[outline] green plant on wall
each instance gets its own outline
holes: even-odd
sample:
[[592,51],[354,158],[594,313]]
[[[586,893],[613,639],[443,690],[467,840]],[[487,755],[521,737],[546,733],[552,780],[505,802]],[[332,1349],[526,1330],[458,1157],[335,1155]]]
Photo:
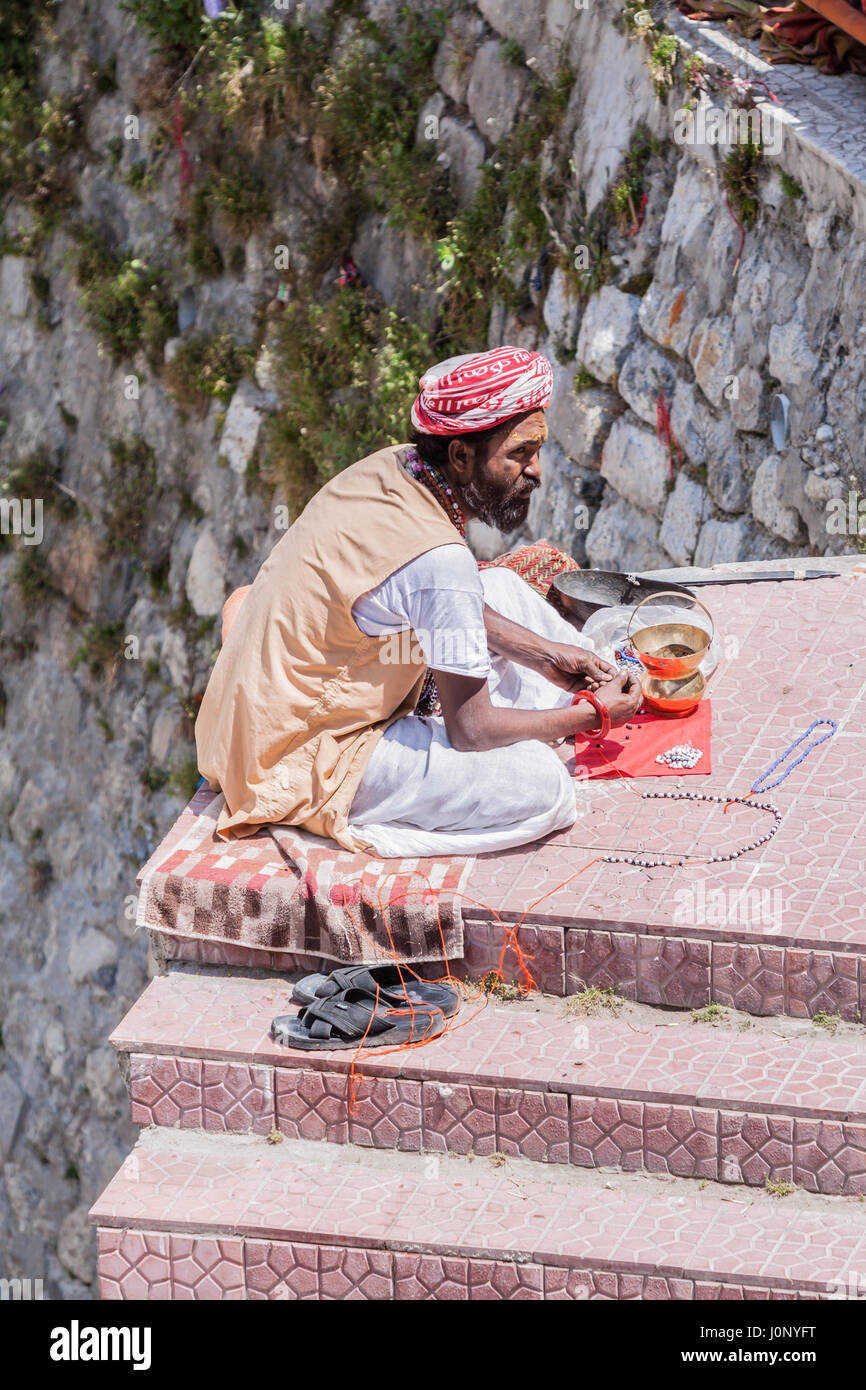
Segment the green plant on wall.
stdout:
[[90,623],[85,627],[82,640],[75,652],[70,663],[72,670],[85,664],[92,675],[101,676],[117,666],[123,655],[124,625],[122,620],[115,620],[108,623]]
[[13,186],[22,178],[26,165],[26,147],[34,137],[36,126],[32,94],[38,63],[38,41],[48,22],[49,7],[30,0],[4,0],[0,10],[0,190]]
[[12,579],[19,593],[25,608],[33,610],[56,594],[55,585],[49,569],[47,559],[41,547],[24,547],[18,557],[12,573]]
[[227,404],[241,376],[252,364],[252,353],[238,347],[230,333],[225,332],[212,335],[196,334],[182,343],[166,366],[163,374],[166,388],[182,406],[205,408],[210,399],[217,399]]
[[212,236],[211,223],[210,183],[206,182],[195,190],[190,201],[190,212],[186,227],[189,263],[192,269],[205,278],[219,276],[223,270],[223,259],[221,253]]
[[270,211],[270,196],[262,178],[254,169],[245,168],[237,160],[233,169],[215,174],[210,181],[208,190],[212,205],[222,212],[233,232],[241,236],[247,236],[257,224],[267,217]]
[[670,34],[661,34],[656,40],[650,52],[648,63],[650,73],[656,93],[660,98],[664,98],[673,85],[674,79],[674,72],[679,50],[678,38]]
[[581,190],[578,196],[578,207],[572,219],[571,236],[575,251],[575,261],[567,261],[564,267],[580,295],[588,297],[611,279],[613,272],[612,260],[607,243],[610,211],[605,203],[599,204],[592,212],[588,212],[585,192]]
[[24,497],[41,500],[45,510],[51,510],[62,518],[68,518],[76,512],[76,502],[60,485],[60,466],[41,455],[34,455],[12,464],[0,465],[0,496]]
[[443,215],[445,182],[441,167],[435,162],[436,142],[415,144],[415,127],[420,106],[435,87],[432,61],[443,31],[441,16],[428,21],[407,12],[407,21],[401,43],[387,37],[379,27],[368,22],[355,39],[330,61],[313,84],[312,101],[317,137],[325,143],[328,163],[334,166],[349,189],[379,209],[389,212],[396,224],[411,227],[422,235],[435,233]]
[[417,379],[429,364],[433,347],[426,329],[398,317],[372,290],[354,287],[335,291],[326,302],[305,301],[289,304],[279,326],[275,356],[280,408],[268,426],[266,472],[284,483],[291,509],[298,509],[327,480],[356,459],[384,445],[405,441],[411,404],[417,392]]
[[128,358],[143,349],[153,365],[161,364],[163,347],[176,326],[176,310],[164,276],[160,271],[128,252],[116,251],[105,244],[93,228],[83,225],[74,230],[79,249],[75,264],[75,275],[82,292],[82,302],[93,329],[117,359]]
[[[649,5],[642,0],[626,0],[619,15],[622,25],[626,33],[640,42],[645,55],[649,74],[658,97],[664,100],[673,86],[680,47],[679,41],[666,27],[663,21],[655,17]],[[695,69],[693,65],[689,71],[689,81],[694,81]]]
[[751,140],[735,145],[722,162],[722,182],[733,209],[745,227],[750,228],[756,220],[759,205],[758,190],[758,179],[763,153],[761,146]]
[[167,54],[182,54],[190,52],[197,48],[201,38],[204,16],[201,0],[122,0],[121,8],[135,17],[137,21],[150,35],[158,49]]
[[803,189],[794,177],[782,170],[780,173],[781,186],[786,197],[792,200],[796,200],[803,197]]
[[436,249],[443,269],[448,278],[442,313],[442,331],[444,338],[455,345],[485,341],[491,304],[497,300],[515,308],[524,293],[512,283],[511,273],[517,260],[537,257],[549,241],[550,229],[542,207],[558,177],[556,172],[545,175],[541,152],[557,127],[568,104],[572,85],[571,75],[561,70],[550,84],[533,78],[527,112],[497,147],[494,159],[482,167],[479,189],[471,205],[454,216]]
[[259,119],[287,115],[285,93],[287,78],[287,27],[282,20],[248,11],[227,10],[207,27],[202,65],[204,101],[208,109],[219,115],[227,128],[248,117]]
[[644,125],[639,125],[636,129],[624,160],[622,169],[611,191],[609,200],[611,212],[620,232],[637,222],[641,197],[644,190],[644,175],[647,164],[652,156],[660,151],[661,144]]
[[101,478],[105,502],[101,513],[105,534],[105,551],[111,555],[122,554],[135,559],[140,558],[149,519],[157,502],[159,493],[157,469],[153,450],[142,439],[114,439],[109,442],[107,464],[103,466]]

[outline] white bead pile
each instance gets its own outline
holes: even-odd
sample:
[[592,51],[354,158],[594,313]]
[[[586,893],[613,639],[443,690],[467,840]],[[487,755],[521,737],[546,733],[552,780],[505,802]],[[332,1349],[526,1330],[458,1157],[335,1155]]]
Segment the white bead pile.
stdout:
[[702,751],[694,748],[689,744],[675,746],[655,758],[656,763],[664,763],[671,768],[682,768],[689,769],[694,767],[703,756]]

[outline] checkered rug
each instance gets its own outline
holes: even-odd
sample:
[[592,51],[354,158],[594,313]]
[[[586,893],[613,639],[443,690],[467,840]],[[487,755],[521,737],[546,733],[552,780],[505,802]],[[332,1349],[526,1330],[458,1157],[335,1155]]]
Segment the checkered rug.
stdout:
[[270,826],[251,836],[224,841],[216,835],[216,825],[223,803],[223,795],[201,788],[139,874],[138,925],[167,934],[297,955],[319,956],[339,962],[374,962],[390,957],[392,950],[411,963],[463,956],[461,897],[474,864],[474,858],[416,858],[384,861],[344,850],[332,842],[292,826]]

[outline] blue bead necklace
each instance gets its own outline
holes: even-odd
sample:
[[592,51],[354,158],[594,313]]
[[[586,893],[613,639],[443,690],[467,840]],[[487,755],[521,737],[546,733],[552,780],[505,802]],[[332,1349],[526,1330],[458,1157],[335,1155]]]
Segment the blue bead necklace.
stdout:
[[[775,762],[756,780],[751,789],[751,793],[765,793],[778,785],[789,776],[793,769],[803,761],[813,750],[833,736],[838,728],[837,722],[828,718],[815,720],[803,734],[793,742]],[[765,785],[766,781],[776,769],[788,759],[794,751],[821,724],[829,726],[829,731],[812,741],[796,759],[788,765],[778,778]]]

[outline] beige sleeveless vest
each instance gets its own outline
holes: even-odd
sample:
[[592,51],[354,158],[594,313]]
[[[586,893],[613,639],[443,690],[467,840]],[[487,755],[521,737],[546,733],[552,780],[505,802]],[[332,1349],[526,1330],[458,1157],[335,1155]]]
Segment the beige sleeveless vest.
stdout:
[[359,631],[350,611],[357,598],[383,583],[394,571],[436,546],[463,542],[436,499],[400,467],[409,446],[385,448],[336,475],[310,502],[262,566],[235,619],[211,675],[196,723],[198,764],[203,777],[223,791],[227,805],[217,828],[222,837],[248,834],[264,822],[299,825],[352,849],[367,847],[347,830],[348,811],[375,745],[389,724],[415,709],[426,669],[412,642],[384,645]]

